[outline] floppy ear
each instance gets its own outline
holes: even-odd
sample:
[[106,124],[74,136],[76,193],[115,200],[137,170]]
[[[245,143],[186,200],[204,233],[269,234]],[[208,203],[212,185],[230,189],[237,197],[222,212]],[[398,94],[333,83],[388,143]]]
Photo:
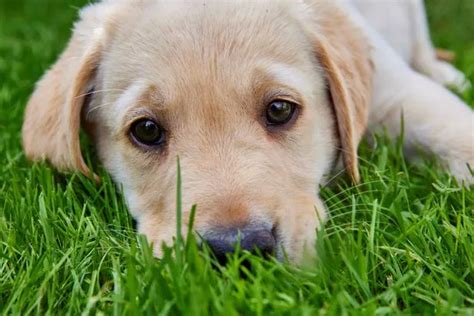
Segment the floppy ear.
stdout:
[[323,1],[315,8],[318,15],[316,30],[311,32],[315,38],[315,43],[319,61],[324,69],[335,112],[344,164],[347,171],[356,184],[360,179],[358,168],[358,161],[357,148],[367,126],[368,115],[372,94],[372,79],[373,67],[370,57],[370,46],[362,31],[350,21],[349,17],[336,6],[328,1]]
[[94,79],[95,71],[98,66],[105,40],[106,31],[103,18],[107,10],[103,4],[89,6],[81,12],[81,20],[75,24],[73,35],[65,50],[57,61],[38,83],[27,105],[22,130],[22,137],[23,145],[27,158],[34,160],[47,159],[56,167],[62,170],[79,171],[90,177],[90,172],[82,157],[79,138],[81,123],[81,112],[88,90],[92,85]]

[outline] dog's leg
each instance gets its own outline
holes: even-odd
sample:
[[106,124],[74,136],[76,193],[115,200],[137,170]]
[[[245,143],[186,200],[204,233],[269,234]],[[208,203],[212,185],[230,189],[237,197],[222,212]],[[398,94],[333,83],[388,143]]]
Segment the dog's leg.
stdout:
[[440,85],[417,73],[408,71],[404,74],[398,73],[399,78],[388,78],[384,75],[376,75],[379,80],[384,77],[383,81],[375,84],[377,91],[374,95],[373,109],[370,119],[371,130],[378,129],[383,126],[387,128],[391,135],[396,136],[400,134],[401,120],[403,115],[404,123],[405,147],[410,151],[410,149],[421,148],[428,152],[436,154],[457,179],[469,183],[474,183],[474,178],[470,172],[469,168],[474,169],[474,112],[456,96]]
[[412,65],[414,69],[428,76],[434,80],[446,86],[455,88],[461,91],[468,89],[470,85],[469,81],[465,78],[464,74],[447,62],[438,59],[436,55],[436,51],[433,46],[430,38],[427,19],[423,0],[410,0],[410,7],[413,18],[413,30],[415,34],[412,61]]
[[414,71],[397,56],[390,47],[379,41],[374,51],[375,74],[373,100],[369,123],[370,130],[376,130],[385,126],[393,137],[400,135],[401,119],[403,115],[404,124],[405,145],[407,149],[421,148],[438,156],[457,179],[469,183],[474,183],[474,178],[469,170],[474,167],[474,112],[459,98],[441,85]]
[[[372,132],[385,126],[393,137],[400,135],[401,119],[403,115],[405,142],[407,149],[420,148],[437,155],[457,179],[469,183],[474,183],[474,178],[469,170],[474,167],[474,112],[462,100],[438,83],[414,71],[375,30],[369,26],[364,18],[349,6],[349,13],[353,19],[366,33],[372,45],[372,50],[371,54],[374,66],[373,95],[369,119],[369,128]],[[348,2],[341,1],[342,6]]]

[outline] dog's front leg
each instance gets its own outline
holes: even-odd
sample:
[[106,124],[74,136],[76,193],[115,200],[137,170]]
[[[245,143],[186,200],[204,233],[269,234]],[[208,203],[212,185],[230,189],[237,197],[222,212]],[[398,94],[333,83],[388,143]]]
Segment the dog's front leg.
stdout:
[[373,58],[375,69],[373,99],[369,122],[369,128],[373,131],[385,126],[393,137],[400,134],[401,120],[403,116],[404,124],[405,146],[409,149],[420,148],[438,156],[456,178],[469,184],[474,182],[474,178],[470,170],[474,165],[474,113],[472,109],[456,96],[444,87],[428,78],[413,71],[387,46],[382,42],[376,42]]
[[369,130],[374,131],[386,127],[393,138],[400,134],[401,120],[403,116],[404,124],[405,145],[408,149],[419,148],[423,149],[438,156],[456,178],[468,184],[474,183],[474,178],[471,171],[474,166],[474,113],[472,109],[450,91],[434,81],[414,71],[367,22],[352,6],[349,1],[340,0],[341,7],[346,8],[353,21],[363,29],[371,44],[372,48],[371,55],[374,67],[373,88],[372,102],[369,117]]
[[373,130],[386,125],[392,136],[400,135],[401,119],[403,115],[404,123],[405,146],[409,149],[420,148],[437,155],[450,170],[455,177],[472,184],[474,179],[469,169],[474,167],[474,115],[472,110],[458,98],[440,85],[420,75],[414,73],[409,76],[404,77],[403,84],[397,86],[389,85],[379,88],[387,91],[376,92],[374,96],[373,110],[371,114],[370,126]]

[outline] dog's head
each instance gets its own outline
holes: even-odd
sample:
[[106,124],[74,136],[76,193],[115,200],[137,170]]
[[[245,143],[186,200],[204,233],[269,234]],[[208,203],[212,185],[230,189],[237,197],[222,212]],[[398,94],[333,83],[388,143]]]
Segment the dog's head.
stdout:
[[312,247],[317,226],[324,217],[323,205],[317,198],[318,186],[341,152],[347,172],[357,181],[357,145],[365,127],[371,82],[367,43],[360,33],[330,1],[314,1],[309,4],[293,1],[201,1],[171,2],[155,0],[138,1],[109,1],[93,5],[83,10],[69,45],[58,61],[39,83],[27,107],[23,131],[23,142],[27,156],[33,159],[45,158],[61,169],[78,170],[91,176],[81,154],[79,136],[80,126],[84,126],[94,140],[102,162],[123,190],[131,212],[138,222],[140,231],[153,241],[158,255],[163,242],[170,242],[175,234],[177,157],[180,158],[183,183],[183,210],[189,210],[194,203],[198,206],[194,229],[218,252],[227,252],[238,237],[244,248],[260,247],[262,251],[276,251],[279,257],[285,252],[291,260],[300,261],[306,245]]

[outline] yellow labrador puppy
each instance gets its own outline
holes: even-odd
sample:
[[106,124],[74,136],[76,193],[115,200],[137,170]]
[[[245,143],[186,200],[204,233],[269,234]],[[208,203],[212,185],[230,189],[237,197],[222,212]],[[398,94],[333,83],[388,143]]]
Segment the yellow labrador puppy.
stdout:
[[[94,140],[102,163],[123,189],[131,213],[138,222],[138,230],[153,242],[156,255],[160,255],[162,242],[170,243],[175,233],[176,156],[181,157],[184,211],[196,203],[198,207],[195,229],[220,257],[232,251],[236,240],[240,239],[242,248],[276,254],[280,259],[286,254],[291,261],[300,263],[306,251],[312,252],[316,230],[326,216],[317,188],[340,156],[349,175],[358,182],[357,151],[358,143],[368,127],[373,130],[385,125],[396,137],[404,111],[407,145],[421,146],[439,156],[458,179],[473,181],[466,164],[474,164],[472,143],[473,112],[455,96],[436,82],[449,78],[429,78],[429,71],[438,68],[427,33],[423,34],[430,62],[424,76],[411,68],[413,56],[401,54],[405,47],[389,44],[392,31],[385,34],[370,23],[372,1],[281,0],[235,1],[209,0],[187,1],[139,0],[116,0],[90,5],[82,11],[71,40],[61,57],[39,82],[27,106],[23,131],[23,145],[30,159],[47,159],[58,168],[92,175],[81,155],[79,132],[82,124]],[[388,29],[398,28],[397,16],[387,20]],[[393,7],[401,10],[400,17],[405,17],[402,1],[394,3]],[[456,70],[445,65],[448,74],[460,75]],[[416,38],[407,44],[416,46]]]

